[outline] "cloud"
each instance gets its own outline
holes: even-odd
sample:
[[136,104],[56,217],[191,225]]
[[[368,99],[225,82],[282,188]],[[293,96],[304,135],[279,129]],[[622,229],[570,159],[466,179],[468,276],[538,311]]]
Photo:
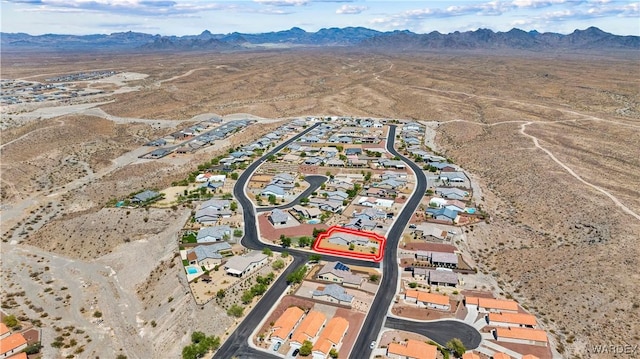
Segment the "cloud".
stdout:
[[264,5],[277,6],[296,6],[307,5],[309,2],[309,0],[254,0],[254,2]]
[[336,14],[359,14],[363,12],[364,11],[368,10],[368,6],[358,6],[348,5],[344,5],[342,6],[336,10]]
[[7,0],[10,2],[34,7],[25,9],[25,11],[58,12],[91,12],[114,13],[128,15],[159,16],[196,14],[197,12],[216,10],[233,9],[238,6],[231,4],[221,4],[206,2],[180,2],[168,0]]

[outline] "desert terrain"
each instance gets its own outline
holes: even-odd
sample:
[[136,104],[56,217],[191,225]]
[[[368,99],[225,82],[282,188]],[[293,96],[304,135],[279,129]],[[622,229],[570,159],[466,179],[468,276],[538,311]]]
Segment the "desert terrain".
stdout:
[[[63,357],[82,345],[87,357],[178,355],[194,329],[221,336],[233,320],[214,306],[196,306],[177,260],[177,234],[192,208],[116,210],[103,208],[108,201],[143,188],[162,188],[183,178],[201,162],[227,150],[228,146],[181,159],[140,161],[141,144],[176,130],[206,114],[229,115],[243,113],[276,120],[309,115],[366,116],[420,120],[433,130],[432,147],[471,173],[479,185],[480,204],[491,216],[490,223],[469,227],[467,245],[481,271],[496,278],[502,289],[538,317],[550,334],[555,349],[565,357],[590,358],[589,344],[637,344],[640,340],[640,273],[640,104],[636,53],[583,54],[537,53],[428,52],[405,54],[368,53],[327,49],[218,54],[102,55],[59,57],[3,55],[3,78],[43,80],[52,75],[102,69],[145,74],[125,83],[128,91],[115,91],[74,112],[52,117],[30,117],[3,131],[0,142],[2,193],[2,299],[15,298],[6,309],[42,323],[45,343],[58,336],[56,328],[74,325],[93,340],[76,333],[79,346],[57,350],[45,344],[45,357]],[[249,127],[243,139],[261,136],[280,121],[265,121],[263,126]],[[28,117],[33,108],[3,110],[2,117]],[[63,290],[69,288],[70,299],[55,301]],[[104,313],[101,321],[92,315],[97,309]],[[105,84],[104,89],[117,89],[119,84]],[[228,147],[241,140],[233,137]]]

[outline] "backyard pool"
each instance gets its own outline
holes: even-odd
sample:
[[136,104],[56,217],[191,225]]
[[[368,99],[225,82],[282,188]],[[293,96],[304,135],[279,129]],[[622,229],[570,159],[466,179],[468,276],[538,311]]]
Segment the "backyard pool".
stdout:
[[306,222],[309,224],[317,224],[321,223],[320,219],[311,219]]
[[186,270],[188,274],[196,274],[198,273],[198,269],[192,266],[188,266],[187,268],[186,266]]
[[476,209],[474,208],[466,208],[465,211],[466,212],[470,214],[474,214],[476,211]]

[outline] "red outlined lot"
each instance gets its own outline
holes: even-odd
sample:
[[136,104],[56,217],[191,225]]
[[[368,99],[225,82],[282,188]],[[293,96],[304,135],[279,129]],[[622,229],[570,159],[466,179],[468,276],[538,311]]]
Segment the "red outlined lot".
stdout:
[[[385,237],[372,232],[355,230],[338,226],[332,226],[327,231],[320,234],[314,243],[313,250],[317,252],[346,257],[380,262],[383,258],[386,241]],[[348,250],[348,248],[342,249],[338,249],[334,246],[328,247],[327,239],[336,233],[343,233],[358,236],[379,242],[377,253],[365,253]]]

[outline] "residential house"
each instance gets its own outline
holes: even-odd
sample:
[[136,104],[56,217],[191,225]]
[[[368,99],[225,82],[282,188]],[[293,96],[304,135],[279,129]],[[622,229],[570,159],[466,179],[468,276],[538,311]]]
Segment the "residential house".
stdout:
[[212,270],[216,266],[221,264],[223,257],[222,252],[227,252],[232,250],[232,247],[226,242],[214,243],[216,244],[198,246],[192,249],[187,252],[187,259],[190,265],[196,265],[200,267],[204,267],[208,270]]
[[196,239],[198,243],[209,243],[221,241],[230,238],[232,230],[229,226],[225,225],[223,226],[203,227],[198,231]]
[[350,246],[352,244],[356,246],[362,246],[376,248],[379,246],[379,242],[373,241],[366,237],[347,233],[340,233],[340,232],[331,235],[328,240],[329,244],[330,243],[346,246]]
[[447,200],[445,205],[444,206],[445,208],[458,212],[464,212],[467,205],[463,202],[458,200]]
[[363,277],[353,274],[348,266],[339,261],[329,262],[325,265],[320,270],[317,275],[319,279],[327,281],[339,283],[349,287],[359,287],[363,281]]
[[0,323],[0,339],[3,339],[11,335],[10,329],[7,326],[7,325],[1,322]]
[[27,347],[27,341],[21,333],[14,333],[0,339],[0,358],[6,358],[15,355],[19,353]]
[[339,159],[331,159],[325,162],[326,166],[333,167],[344,167],[345,165],[344,161]]
[[289,215],[285,211],[278,209],[274,209],[268,216],[268,217],[270,221],[273,225],[286,225],[289,219]]
[[382,220],[387,218],[387,212],[384,211],[379,209],[371,208],[365,208],[360,212],[358,213],[354,211],[353,216],[355,218],[359,218],[371,220]]
[[441,286],[450,287],[456,287],[458,284],[458,274],[450,270],[442,270],[436,269],[438,270],[428,270],[428,276],[427,280],[429,285]]
[[194,217],[197,222],[203,224],[209,224],[217,222],[221,218],[226,218],[230,217],[232,212],[227,209],[218,209],[209,207],[202,209],[198,209]]
[[224,266],[224,268],[227,274],[238,277],[242,277],[265,264],[267,262],[268,256],[258,251],[253,251],[243,256],[235,256],[228,260]]
[[366,190],[366,195],[368,196],[379,197],[383,197],[387,196],[387,190],[383,188],[373,187],[371,187]]
[[150,190],[146,190],[144,191],[139,193],[135,195],[131,198],[131,202],[134,203],[148,203],[154,200],[159,198],[161,195],[160,193]]
[[495,339],[495,340],[505,342],[530,345],[542,346],[546,347],[548,344],[548,339],[545,330],[524,328],[516,328],[512,327],[506,328],[499,327],[491,331]]
[[312,355],[312,359],[326,359],[331,349],[339,350],[342,344],[342,340],[347,333],[349,327],[349,323],[345,318],[339,317],[334,317],[329,320],[326,326],[321,333],[319,338],[313,346]]
[[436,168],[442,172],[455,172],[459,169],[457,167],[451,164],[444,162],[429,162],[429,165]]
[[434,219],[445,222],[450,223],[455,223],[458,217],[458,212],[450,209],[444,208],[428,208],[425,212],[429,215]]
[[463,354],[462,359],[481,359],[481,357],[477,354],[473,352],[469,351]]
[[512,300],[506,300],[489,298],[469,297],[465,297],[465,305],[469,307],[477,309],[481,313],[490,313],[494,312],[505,313],[518,313],[518,303]]
[[458,256],[456,253],[442,252],[431,252],[430,262],[434,267],[449,268],[454,269],[458,267]]
[[485,317],[488,325],[499,327],[514,327],[531,328],[533,329],[537,327],[536,316],[526,313],[500,313],[490,312]]
[[462,172],[459,172],[455,171],[453,172],[441,172],[439,175],[439,179],[445,181],[457,183],[464,183],[467,179],[466,175]]
[[406,181],[401,181],[397,179],[393,178],[389,178],[391,179],[382,180],[384,181],[374,183],[374,186],[379,188],[396,190],[397,189],[402,187],[406,185]]
[[164,148],[159,148],[149,153],[149,157],[156,159],[164,157],[171,153],[171,150]]
[[312,207],[316,207],[322,210],[327,211],[334,213],[335,213],[341,210],[343,206],[341,200],[340,202],[336,201],[330,201],[325,199],[317,198],[311,198],[308,205]]
[[285,196],[285,189],[281,187],[276,185],[270,184],[265,187],[260,193],[261,196],[267,196],[267,197],[272,195],[276,197],[277,198],[284,198]]
[[437,187],[434,192],[444,198],[458,200],[462,200],[466,199],[469,195],[469,192],[463,190],[458,188]]
[[273,331],[270,337],[270,340],[275,343],[279,343],[281,344],[288,340],[292,333],[294,329],[302,320],[304,315],[304,311],[298,307],[293,306],[286,309],[284,313],[274,322],[272,329]]
[[[494,354],[493,355],[491,358],[492,359],[512,359],[512,357],[504,353],[500,352]],[[538,359],[537,357],[536,359]],[[523,357],[524,359],[524,356]]]
[[418,340],[409,339],[403,343],[397,343],[393,342],[388,344],[387,350],[386,354],[388,358],[395,359],[435,359],[437,356],[437,347]]
[[378,225],[378,223],[367,218],[352,218],[349,223],[348,223],[342,226],[350,229],[361,230],[365,230],[370,231],[375,229]]
[[415,303],[421,306],[428,308],[442,310],[450,310],[450,304],[449,297],[445,295],[432,293],[423,292],[415,290],[407,290],[405,293],[405,300],[409,302]]
[[360,148],[348,148],[343,151],[346,153],[344,154],[348,156],[353,155],[358,155],[362,154],[362,149]]
[[205,209],[209,208],[221,211],[221,210],[228,209],[230,205],[231,201],[230,200],[210,199],[201,204],[199,208],[201,209]]
[[323,288],[312,292],[312,298],[315,299],[338,304],[351,306],[354,296],[348,294],[344,288],[337,284],[330,284]]
[[312,207],[304,207],[300,205],[295,205],[292,209],[296,214],[304,218],[310,219],[311,218],[317,218],[321,216],[322,215],[322,211],[320,209]]
[[292,348],[298,349],[303,346],[303,342],[308,340],[312,343],[326,323],[326,316],[322,313],[318,311],[310,311],[299,324],[291,336],[290,344]]
[[306,159],[305,157],[304,164],[307,165],[318,165],[322,162],[322,158],[318,157],[307,157]]
[[404,169],[406,166],[404,162],[399,160],[383,159],[381,159],[377,162],[381,165],[386,168]]

